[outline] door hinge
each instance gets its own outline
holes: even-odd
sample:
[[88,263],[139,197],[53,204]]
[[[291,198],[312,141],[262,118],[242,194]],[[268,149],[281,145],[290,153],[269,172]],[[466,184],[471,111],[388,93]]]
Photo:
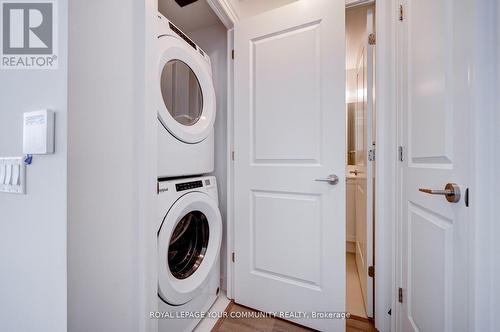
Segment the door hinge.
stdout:
[[235,56],[235,52],[233,48],[231,52],[231,57],[234,61]]
[[400,4],[399,9],[399,21],[403,21],[404,19],[404,8],[402,4]]
[[374,266],[369,266],[368,269],[368,276],[372,278],[374,278],[375,274],[375,270]]
[[403,303],[403,290],[404,289],[400,288],[398,290],[398,301],[399,303]]
[[234,264],[235,261],[235,252],[232,252],[231,259]]
[[376,153],[375,149],[370,149],[368,153],[368,160],[371,161],[375,161],[376,159]]
[[231,160],[234,161],[235,159],[235,153],[233,150],[231,153]]
[[403,146],[399,146],[398,149],[398,158],[400,162],[403,162],[404,160],[404,150]]
[[370,33],[368,37],[368,41],[369,45],[375,45],[376,43],[376,37],[375,33]]

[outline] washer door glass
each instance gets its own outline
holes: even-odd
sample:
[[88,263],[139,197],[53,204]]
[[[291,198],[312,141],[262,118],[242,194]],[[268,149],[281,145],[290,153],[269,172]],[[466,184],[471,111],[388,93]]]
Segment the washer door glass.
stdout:
[[167,62],[163,68],[161,76],[161,89],[163,100],[168,111],[173,118],[182,125],[191,126],[198,122],[202,114],[203,104],[203,96],[200,84],[194,72],[187,64],[179,60],[175,59]]
[[185,279],[192,275],[199,267],[205,256],[209,240],[209,225],[206,217],[201,211],[192,211],[187,214],[179,221],[175,227],[171,237],[168,249],[168,266],[173,276],[178,279]]

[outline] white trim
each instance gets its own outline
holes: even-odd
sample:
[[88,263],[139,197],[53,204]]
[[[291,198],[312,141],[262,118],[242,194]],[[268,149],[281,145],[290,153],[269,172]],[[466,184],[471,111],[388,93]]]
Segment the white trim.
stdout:
[[239,16],[233,6],[230,0],[206,0],[209,5],[221,21],[226,27],[228,29],[233,29],[235,22],[239,21]]
[[[500,306],[498,296],[500,292],[497,276],[500,272],[500,265],[496,256],[500,249],[500,242],[497,238],[500,231],[497,215],[499,210],[495,206],[496,201],[500,195],[500,178],[498,174],[498,166],[500,162],[498,151],[500,116],[498,109],[500,99],[498,95],[500,68],[499,60],[500,52],[500,6],[496,0],[476,1],[476,8],[475,59],[472,84],[473,104],[473,111],[471,115],[475,141],[473,147],[475,151],[470,201],[474,230],[471,235],[471,240],[474,245],[471,255],[471,277],[470,286],[473,293],[471,297],[469,331],[494,331],[500,312]],[[496,49],[491,46],[496,44]]]
[[195,328],[192,332],[204,332],[211,331],[217,324],[219,319],[218,316],[221,312],[224,312],[230,303],[230,301],[227,297],[225,292],[221,291],[216,301],[210,308],[208,311],[209,314],[204,318],[201,321]]
[[226,278],[227,282],[226,289],[228,299],[234,299],[233,289],[234,291],[234,265],[232,262],[232,254],[234,250],[234,163],[232,158],[234,150],[234,125],[233,121],[234,117],[234,104],[233,100],[234,88],[234,62],[232,59],[232,52],[234,45],[234,30],[230,29],[227,33],[227,57],[228,61],[227,68],[227,205],[226,228],[227,261]]
[[137,39],[144,43],[142,47],[138,47],[138,65],[133,68],[138,77],[137,88],[139,94],[137,109],[142,111],[136,112],[136,141],[135,145],[136,157],[135,162],[137,169],[136,185],[138,189],[136,196],[138,203],[138,209],[136,217],[137,223],[137,253],[138,261],[136,273],[139,293],[137,306],[138,324],[137,331],[142,332],[158,332],[158,321],[150,318],[146,313],[157,310],[158,306],[157,287],[157,246],[156,226],[158,215],[158,210],[156,189],[157,177],[157,116],[154,83],[150,78],[156,76],[156,54],[155,50],[156,34],[156,18],[158,7],[157,0],[136,1],[135,10],[143,15],[142,19],[137,22]]
[[[395,95],[395,34],[394,25],[396,21],[396,7],[395,0],[377,0],[376,5],[376,32],[377,36],[376,59],[376,88],[377,92],[376,105],[376,121],[377,158],[375,174],[375,264],[376,268],[375,287],[375,324],[377,329],[382,332],[387,331],[396,331],[395,320],[396,303],[394,293],[396,287],[395,282],[395,263],[396,255],[395,251],[396,201],[397,197],[396,193],[397,141],[397,125]],[[387,314],[392,307],[392,315]]]

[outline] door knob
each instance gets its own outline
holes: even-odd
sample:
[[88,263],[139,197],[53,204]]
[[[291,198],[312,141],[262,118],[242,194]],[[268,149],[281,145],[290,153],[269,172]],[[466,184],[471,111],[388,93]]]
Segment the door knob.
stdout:
[[327,182],[331,185],[336,185],[338,183],[339,179],[337,175],[333,174],[332,174],[327,177],[328,178],[320,179],[315,179],[315,181],[326,182]]
[[445,186],[445,190],[437,190],[422,188],[419,189],[420,192],[423,192],[428,194],[437,195],[444,195],[448,202],[455,203],[459,202],[460,200],[461,194],[459,186],[455,183],[449,183]]

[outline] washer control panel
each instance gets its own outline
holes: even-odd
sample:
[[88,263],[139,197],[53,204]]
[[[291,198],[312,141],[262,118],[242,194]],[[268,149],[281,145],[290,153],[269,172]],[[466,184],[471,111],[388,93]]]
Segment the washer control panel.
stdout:
[[176,191],[179,192],[192,189],[203,187],[203,182],[200,180],[196,181],[194,181],[182,183],[178,183],[174,186],[176,186]]
[[164,194],[168,193],[172,194],[179,193],[176,195],[181,195],[185,192],[190,190],[193,191],[198,191],[214,193],[216,194],[217,189],[216,185],[216,181],[215,177],[211,176],[206,177],[190,178],[179,179],[175,180],[163,179],[159,179],[157,183],[157,194]]

